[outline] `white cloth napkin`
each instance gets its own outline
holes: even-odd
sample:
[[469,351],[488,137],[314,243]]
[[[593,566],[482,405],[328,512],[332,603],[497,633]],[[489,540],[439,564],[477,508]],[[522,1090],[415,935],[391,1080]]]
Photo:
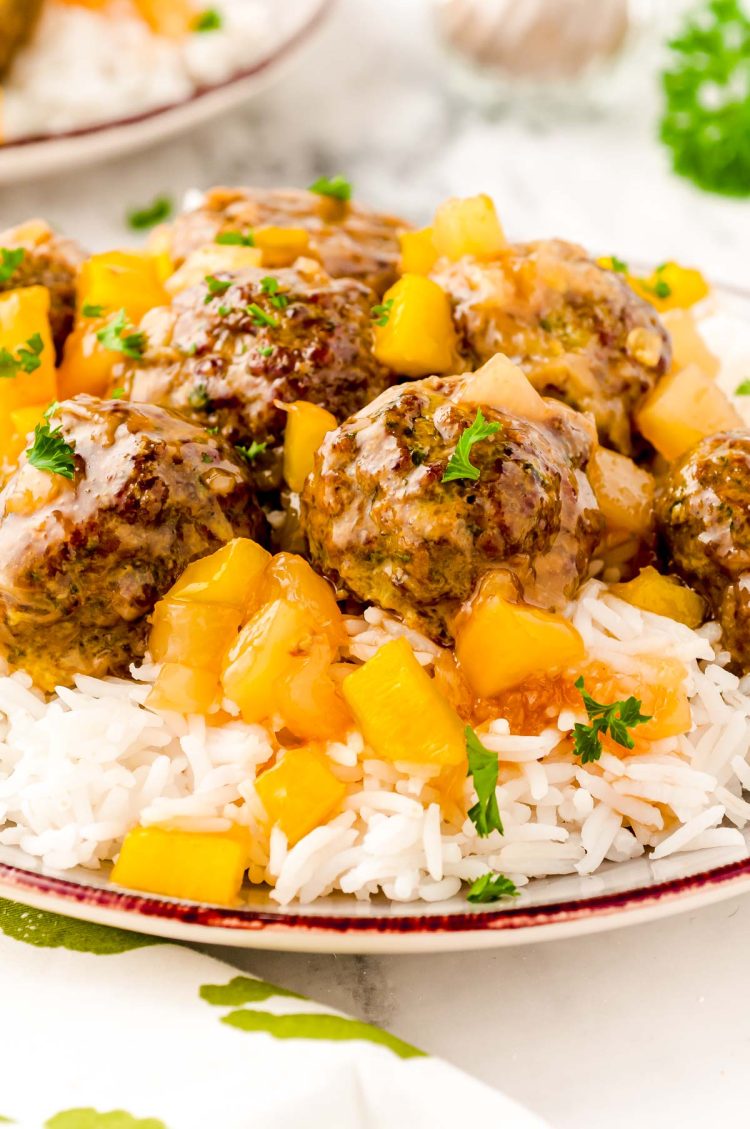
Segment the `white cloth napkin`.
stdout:
[[437,1129],[477,1123],[511,1129],[544,1129],[543,1122],[510,1100],[440,1060],[428,1056],[381,1029],[362,1023],[270,984],[237,973],[230,966],[188,948],[117,930],[86,924],[0,900],[0,997],[2,1004],[0,1119],[24,1129],[359,1129]]

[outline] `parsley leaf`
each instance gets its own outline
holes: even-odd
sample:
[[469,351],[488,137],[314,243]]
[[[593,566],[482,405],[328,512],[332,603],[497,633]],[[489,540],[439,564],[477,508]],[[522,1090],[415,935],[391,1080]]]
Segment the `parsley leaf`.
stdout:
[[265,358],[272,356],[275,351],[274,346],[266,346],[258,350],[259,354]]
[[30,374],[37,370],[41,364],[41,356],[44,350],[44,343],[40,333],[34,333],[25,344],[19,347],[15,356],[5,348],[0,348],[0,378],[4,379],[15,378],[20,371]]
[[243,233],[239,231],[230,230],[218,234],[215,238],[215,243],[221,245],[231,245],[252,247],[256,245],[252,232]]
[[26,453],[27,461],[37,469],[72,480],[75,474],[74,448],[63,438],[60,424],[55,428],[51,428],[50,417],[58,409],[58,403],[52,403],[45,413],[45,423],[36,424],[33,443]]
[[576,688],[580,691],[591,725],[576,723],[574,727],[574,753],[581,757],[581,762],[585,764],[599,759],[602,752],[601,736],[608,734],[618,744],[629,749],[634,748],[634,741],[629,730],[652,719],[650,715],[641,715],[641,701],[632,696],[624,700],[608,704],[599,703],[586,692],[582,675],[575,683]]
[[196,32],[207,32],[221,29],[223,25],[223,20],[221,14],[215,9],[207,9],[197,15],[193,23],[193,30]]
[[498,755],[484,748],[472,728],[467,725],[465,729],[465,737],[468,762],[468,770],[467,775],[472,776],[478,802],[469,809],[468,816],[474,824],[480,837],[487,837],[493,829],[503,834],[503,827],[497,802],[496,790],[498,775]]
[[209,393],[205,382],[198,382],[188,395],[188,404],[193,410],[200,411],[209,411],[211,404]]
[[23,261],[26,253],[24,249],[20,248],[12,250],[3,247],[0,251],[1,262],[0,263],[0,283],[6,283],[11,279]]
[[487,423],[480,408],[478,408],[474,422],[463,432],[449,461],[441,481],[444,483],[459,479],[469,479],[476,482],[480,477],[480,471],[470,461],[471,449],[475,444],[493,435],[499,430],[500,426],[499,422]]
[[373,306],[370,312],[372,318],[376,325],[383,327],[387,325],[389,320],[392,309],[395,300],[391,298],[386,300],[381,304]]
[[473,882],[467,894],[467,901],[477,904],[493,902],[503,897],[516,897],[520,894],[514,883],[504,875],[488,873],[481,876]]
[[323,176],[314,181],[309,187],[309,191],[321,195],[333,198],[345,203],[350,200],[352,193],[352,186],[342,175],[337,175],[331,178]]
[[742,396],[750,396],[750,378],[744,380],[739,384],[735,390],[735,395]]
[[616,256],[613,253],[610,257],[611,266],[611,270],[617,273],[627,274],[629,269],[627,263]]
[[279,324],[278,320],[263,311],[261,307],[256,303],[252,303],[246,306],[246,311],[251,318],[254,324],[258,327],[266,327],[277,328]]
[[110,399],[117,400],[125,398],[125,389],[121,387],[116,387],[118,388],[113,389],[110,395]]
[[98,305],[86,303],[82,308],[82,315],[87,318],[97,319],[103,316],[106,308],[102,305]]
[[249,446],[239,445],[235,445],[235,449],[246,461],[251,462],[259,455],[265,452],[268,446],[268,442],[257,442],[253,440]]
[[121,309],[114,316],[96,335],[97,339],[107,350],[121,353],[130,358],[137,359],[141,357],[145,351],[147,344],[147,338],[145,332],[135,331],[129,321],[125,310]]
[[277,309],[282,310],[288,306],[289,302],[288,296],[280,291],[280,285],[277,279],[271,276],[266,276],[261,281],[261,289],[264,294],[268,296],[271,304]]
[[134,231],[146,230],[168,220],[174,211],[174,201],[166,195],[156,197],[150,205],[129,210],[127,214],[127,224]]
[[208,291],[204,301],[205,304],[210,303],[213,297],[220,296],[226,293],[232,284],[231,280],[218,279],[215,275],[208,275],[204,278]]

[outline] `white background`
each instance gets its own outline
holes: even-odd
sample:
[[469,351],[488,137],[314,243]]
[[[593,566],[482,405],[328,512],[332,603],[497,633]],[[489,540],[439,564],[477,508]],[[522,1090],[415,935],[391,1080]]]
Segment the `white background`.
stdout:
[[[534,127],[516,114],[490,121],[449,92],[446,63],[435,47],[422,0],[342,0],[334,20],[302,64],[246,110],[154,151],[62,177],[0,190],[0,226],[40,213],[95,249],[129,241],[123,218],[128,207],[144,204],[166,189],[178,197],[190,186],[217,183],[308,183],[320,173],[346,173],[363,199],[421,221],[445,194],[487,191],[494,195],[507,230],[514,238],[559,234],[627,259],[658,262],[670,257],[701,266],[714,278],[750,286],[750,204],[706,196],[670,175],[668,157],[655,140],[655,91],[645,50],[641,74],[615,116],[577,120],[562,114]],[[750,901],[743,899],[655,924],[586,938],[481,954],[388,958],[316,957],[223,953],[247,969],[380,1024],[507,1091],[546,1117],[558,1129],[667,1129],[750,1124],[746,1083],[750,1061]]]

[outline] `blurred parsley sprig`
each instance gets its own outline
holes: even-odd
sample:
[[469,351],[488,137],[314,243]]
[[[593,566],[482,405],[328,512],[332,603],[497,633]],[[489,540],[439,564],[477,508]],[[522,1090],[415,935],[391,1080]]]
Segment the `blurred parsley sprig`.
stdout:
[[750,17],[741,0],[705,0],[687,16],[681,32],[668,43],[673,57],[661,77],[667,105],[661,123],[661,138],[672,151],[674,170],[706,190],[738,197],[750,195]]

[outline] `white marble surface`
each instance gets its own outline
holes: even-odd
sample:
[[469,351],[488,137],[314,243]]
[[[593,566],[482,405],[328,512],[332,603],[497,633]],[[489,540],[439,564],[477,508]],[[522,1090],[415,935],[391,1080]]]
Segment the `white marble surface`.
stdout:
[[[492,192],[512,236],[560,234],[623,257],[658,262],[670,256],[702,265],[713,277],[743,285],[750,259],[750,205],[703,196],[670,175],[667,157],[656,143],[648,74],[644,73],[637,95],[615,120],[559,121],[543,132],[511,119],[489,122],[445,92],[445,65],[432,43],[422,0],[341,0],[337,16],[303,64],[245,111],[158,149],[97,168],[0,191],[0,226],[40,213],[96,248],[125,242],[124,211],[168,188],[177,195],[191,185],[242,182],[307,184],[318,173],[346,172],[363,198],[418,219],[427,217],[435,202],[449,193]],[[750,899],[655,924],[582,939],[482,954],[387,958],[313,957],[226,952],[229,961],[379,1023],[502,1088],[548,1118],[555,1129],[665,1129],[748,1124],[746,1081],[750,1049],[750,982],[746,974]]]

